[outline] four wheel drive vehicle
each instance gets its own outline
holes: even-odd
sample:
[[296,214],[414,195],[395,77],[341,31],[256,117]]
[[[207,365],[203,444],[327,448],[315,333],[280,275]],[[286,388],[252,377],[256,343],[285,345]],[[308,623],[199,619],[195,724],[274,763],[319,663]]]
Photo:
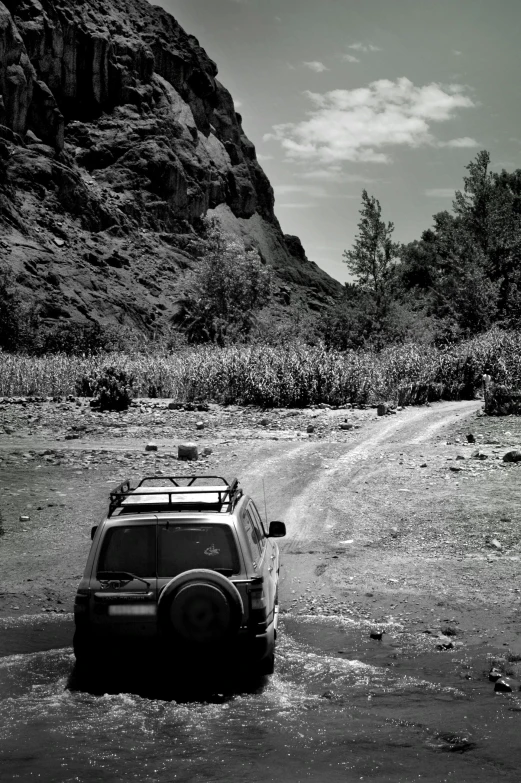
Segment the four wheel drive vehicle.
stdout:
[[120,655],[138,650],[163,653],[185,660],[235,662],[258,674],[273,673],[278,614],[279,550],[275,539],[286,534],[284,522],[274,522],[266,529],[252,499],[243,493],[236,478],[229,484],[224,478],[212,476],[172,477],[149,476],[133,488],[127,480],[111,492],[108,515],[100,525],[92,529],[92,544],[85,571],[76,595],[74,650],[78,665],[88,669],[102,662],[118,661]]

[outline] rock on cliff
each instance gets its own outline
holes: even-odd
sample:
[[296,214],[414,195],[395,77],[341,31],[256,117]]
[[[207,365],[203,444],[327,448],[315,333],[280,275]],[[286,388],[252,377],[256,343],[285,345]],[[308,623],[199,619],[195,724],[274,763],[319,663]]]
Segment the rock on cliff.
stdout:
[[316,310],[341,291],[340,285],[307,259],[298,238],[284,236],[275,215],[272,187],[256,159],[255,146],[246,138],[229,92],[217,80],[217,68],[193,36],[187,35],[170,14],[141,0],[0,0],[0,259],[9,264],[29,301],[39,304],[44,317],[128,324],[145,331],[164,328],[174,303],[189,286],[190,274],[205,246],[201,239],[201,216],[216,216],[227,230],[243,236],[246,245],[257,247],[265,261],[274,267],[284,302],[300,300]]

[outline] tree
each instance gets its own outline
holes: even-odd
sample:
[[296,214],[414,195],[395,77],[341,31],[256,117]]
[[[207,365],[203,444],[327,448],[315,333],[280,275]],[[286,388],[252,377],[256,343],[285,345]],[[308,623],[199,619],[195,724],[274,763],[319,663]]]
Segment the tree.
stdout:
[[345,262],[355,277],[358,286],[362,289],[369,292],[374,300],[377,317],[381,317],[385,314],[389,301],[390,287],[394,272],[394,266],[399,254],[399,244],[392,241],[394,226],[392,222],[386,224],[381,218],[381,207],[379,202],[374,196],[370,197],[364,188],[362,195],[362,208],[360,212],[361,218],[358,224],[359,231],[352,250],[344,251],[343,256]]
[[223,231],[217,223],[209,223],[207,239],[207,249],[195,273],[191,292],[184,301],[180,321],[190,341],[195,342],[214,342],[221,345],[243,339],[249,335],[256,321],[257,314],[271,300],[272,276],[270,268],[264,264],[255,250],[246,250],[243,243]]

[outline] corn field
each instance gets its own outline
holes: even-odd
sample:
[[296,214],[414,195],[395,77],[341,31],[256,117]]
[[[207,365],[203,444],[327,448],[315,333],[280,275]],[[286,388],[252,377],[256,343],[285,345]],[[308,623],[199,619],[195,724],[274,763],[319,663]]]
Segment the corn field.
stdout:
[[384,400],[412,404],[438,399],[470,398],[480,383],[482,373],[487,369],[494,381],[507,387],[521,389],[521,334],[494,330],[484,335],[443,349],[415,344],[392,346],[378,353],[364,350],[342,352],[309,345],[206,347],[189,348],[167,355],[114,353],[84,357],[57,354],[35,357],[2,353],[0,357],[0,396],[46,396],[81,395],[89,392],[89,379],[109,365],[125,371],[134,379],[134,394],[138,397],[164,397],[180,401],[210,401],[272,407],[299,407],[318,404],[372,403]]

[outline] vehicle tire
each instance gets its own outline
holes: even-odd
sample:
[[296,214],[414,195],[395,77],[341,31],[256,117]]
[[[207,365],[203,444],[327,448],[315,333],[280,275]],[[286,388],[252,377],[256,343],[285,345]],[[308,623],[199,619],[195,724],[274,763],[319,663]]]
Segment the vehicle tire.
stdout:
[[265,676],[274,674],[275,662],[275,655],[273,651],[272,653],[262,660],[258,665],[257,670],[257,674],[260,676]]
[[73,637],[73,649],[76,661],[79,665],[87,663],[92,660],[93,649],[89,635],[83,631],[76,630]]
[[177,643],[200,647],[223,644],[231,640],[237,634],[243,619],[243,605],[239,592],[233,583],[223,575],[208,569],[194,569],[185,572],[172,579],[164,588],[158,601],[158,624],[164,637]]
[[89,634],[85,631],[77,629],[74,634],[73,641],[73,649],[76,660],[76,664],[75,668],[77,673],[81,676],[93,675],[97,674],[99,664],[95,647]]

